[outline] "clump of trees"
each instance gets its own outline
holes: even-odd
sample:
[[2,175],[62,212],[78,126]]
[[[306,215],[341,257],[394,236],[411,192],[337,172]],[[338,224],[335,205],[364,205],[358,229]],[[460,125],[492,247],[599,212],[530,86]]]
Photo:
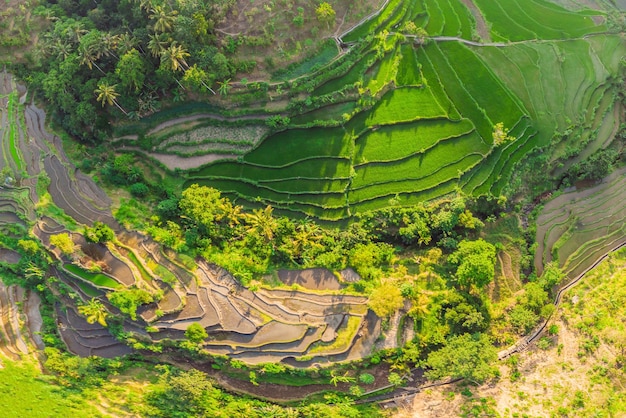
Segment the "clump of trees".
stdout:
[[254,62],[242,62],[227,57],[228,53],[218,41],[214,27],[233,6],[234,2],[198,1],[172,1],[152,0],[139,2],[125,0],[121,1],[84,2],[66,1],[39,6],[38,13],[47,15],[52,22],[42,36],[39,50],[31,56],[28,73],[23,74],[31,87],[37,89],[50,104],[57,122],[74,137],[91,142],[98,142],[105,139],[110,129],[109,114],[135,119],[149,114],[160,108],[162,100],[169,100],[191,91],[201,94],[215,94],[212,87],[229,79],[238,71],[254,69]]

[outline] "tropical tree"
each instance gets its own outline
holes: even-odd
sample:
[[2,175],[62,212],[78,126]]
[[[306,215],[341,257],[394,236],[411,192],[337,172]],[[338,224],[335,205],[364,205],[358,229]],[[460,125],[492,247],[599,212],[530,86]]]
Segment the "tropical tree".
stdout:
[[388,317],[397,310],[402,307],[404,303],[404,299],[398,286],[390,282],[387,282],[373,291],[369,298],[368,305],[379,317],[384,318]]
[[156,33],[151,35],[148,44],[148,49],[151,55],[155,57],[159,57],[167,47],[170,41],[170,39],[167,35],[163,34],[158,34]]
[[102,302],[96,298],[92,298],[88,303],[80,306],[78,308],[79,313],[85,316],[88,323],[92,324],[96,322],[105,327],[107,326],[106,319],[108,312]]
[[133,48],[122,55],[116,66],[116,73],[120,79],[122,86],[129,90],[133,89],[138,92],[144,82],[146,71],[146,65],[138,51]]
[[230,84],[231,79],[226,79],[226,80],[219,82],[218,92],[223,96],[227,96],[229,92],[231,87]]
[[430,353],[425,364],[430,368],[425,374],[430,379],[439,379],[447,377],[456,378],[464,378],[474,383],[481,383],[488,379],[497,375],[498,369],[491,364],[498,358],[496,349],[491,343],[485,334],[464,334],[462,335],[450,337],[443,348]]
[[331,376],[330,383],[334,385],[335,387],[339,383],[352,383],[356,381],[356,378],[348,376],[349,371],[347,371],[342,375],[337,374],[334,370],[331,372]]
[[101,103],[104,108],[105,104],[112,105],[114,104],[119,109],[126,115],[128,114],[119,104],[116,99],[119,95],[115,90],[116,85],[110,85],[106,82],[101,82],[98,87],[94,92],[97,97],[97,101]]
[[174,10],[168,13],[162,5],[158,5],[151,8],[149,18],[154,21],[154,31],[163,33],[171,31],[176,16],[178,12]]
[[75,250],[75,245],[69,234],[65,233],[59,233],[61,234],[52,235],[50,238],[50,244],[51,244],[59,248],[63,254],[68,255],[68,256],[73,254]]
[[317,8],[315,12],[318,20],[323,23],[326,23],[330,29],[330,25],[335,19],[336,13],[332,6],[327,2],[322,2]]
[[191,56],[182,46],[178,44],[174,41],[170,46],[162,51],[160,55],[161,64],[166,66],[166,68],[170,69],[174,72],[185,69],[185,68],[189,68],[185,58]]
[[264,209],[257,209],[246,215],[246,222],[248,226],[247,232],[251,234],[258,234],[268,243],[272,241],[274,237],[274,233],[278,225],[276,220],[273,215],[273,208],[269,205]]

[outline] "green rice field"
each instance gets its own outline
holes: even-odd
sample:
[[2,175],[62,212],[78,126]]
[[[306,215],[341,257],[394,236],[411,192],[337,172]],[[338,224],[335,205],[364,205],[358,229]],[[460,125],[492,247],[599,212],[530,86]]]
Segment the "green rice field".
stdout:
[[[251,208],[269,204],[279,210],[326,219],[341,219],[359,212],[385,207],[393,197],[394,204],[407,205],[444,196],[459,188],[472,195],[502,194],[516,166],[533,148],[548,145],[555,133],[575,126],[577,137],[585,141],[581,155],[588,155],[607,141],[615,125],[615,112],[611,114],[616,88],[612,81],[617,76],[626,46],[619,34],[608,31],[604,12],[583,7],[573,11],[548,0],[531,0],[533,7],[521,0],[476,1],[473,13],[460,0],[419,0],[407,2],[390,0],[385,8],[354,29],[340,35],[346,49],[343,59],[350,63],[329,78],[319,77],[320,69],[312,79],[321,81],[309,89],[312,107],[290,113],[291,125],[270,135],[235,161],[221,161],[184,172],[184,185],[198,183],[216,187]],[[422,44],[402,31],[408,21],[423,27],[432,39]],[[493,143],[493,130],[496,123],[502,123],[514,139],[498,146]],[[483,18],[493,43],[477,44],[478,16]],[[565,140],[555,151],[557,158],[573,146]],[[291,70],[298,77],[313,60]]]

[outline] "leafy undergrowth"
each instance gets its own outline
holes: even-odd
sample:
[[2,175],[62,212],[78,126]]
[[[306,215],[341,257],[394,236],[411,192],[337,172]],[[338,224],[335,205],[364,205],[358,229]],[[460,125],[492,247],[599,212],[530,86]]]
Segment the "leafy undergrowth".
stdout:
[[7,418],[30,417],[94,417],[103,416],[93,406],[89,405],[81,395],[74,391],[48,382],[35,366],[27,361],[15,362],[2,358],[2,367],[0,371],[0,407],[3,416]]
[[626,314],[626,250],[621,250],[613,254],[585,276],[580,284],[569,291],[543,337],[526,351],[507,360],[500,366],[501,376],[497,383],[478,387],[450,386],[425,391],[417,395],[413,404],[413,415],[423,417],[446,416],[459,416],[473,410],[487,415],[463,415],[468,416],[553,416],[576,417],[599,416],[622,416],[626,410],[626,394],[623,389],[626,382],[624,371],[624,348],[626,344],[626,332],[623,320]]

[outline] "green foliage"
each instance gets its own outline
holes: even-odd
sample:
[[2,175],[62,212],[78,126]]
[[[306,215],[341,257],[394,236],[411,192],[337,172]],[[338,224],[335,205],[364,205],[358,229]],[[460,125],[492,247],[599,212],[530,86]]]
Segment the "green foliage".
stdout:
[[92,227],[85,227],[84,234],[87,240],[96,243],[104,243],[112,240],[115,238],[115,234],[113,230],[107,225],[99,221],[95,221]]
[[331,4],[327,2],[321,2],[315,11],[317,19],[321,22],[327,24],[329,28],[332,22],[333,24],[335,17],[336,13]]
[[491,364],[497,359],[497,352],[485,334],[465,334],[457,336],[453,336],[448,339],[444,347],[436,351],[429,354],[427,359],[426,364],[430,369],[426,371],[425,375],[430,379],[441,379],[446,377],[457,378],[464,378],[476,383],[481,383],[497,375],[497,368]]
[[55,234],[50,237],[50,244],[55,246],[59,248],[62,253],[67,256],[72,255],[75,251],[76,246],[71,238],[70,234],[66,233],[59,234]]
[[51,383],[34,365],[27,361],[16,362],[3,358],[3,366],[0,370],[0,378],[6,387],[0,394],[0,403],[11,406],[3,411],[3,417],[10,418],[43,416],[56,418],[71,417],[83,418],[98,416],[99,412],[96,408],[90,405],[86,399],[78,395],[71,389]]
[[491,244],[481,239],[474,241],[468,241],[464,240],[459,243],[458,250],[449,256],[449,261],[457,265],[456,276],[459,285],[465,288],[469,288],[473,285],[480,289],[485,286],[493,280],[494,274],[496,255],[495,247]]
[[145,290],[137,288],[132,288],[130,289],[120,290],[107,294],[107,297],[112,304],[118,308],[122,312],[130,316],[131,320],[137,320],[136,311],[140,305],[151,303],[155,298],[150,293]]
[[367,385],[373,384],[375,382],[375,378],[372,374],[368,373],[361,373],[358,378],[359,382],[360,382]]
[[130,193],[135,197],[142,198],[142,197],[146,197],[149,193],[150,190],[148,186],[141,182],[139,182],[131,185],[129,189]]
[[187,328],[185,332],[185,336],[190,342],[198,344],[202,342],[207,338],[208,338],[208,334],[204,328],[198,323],[191,323]]
[[404,305],[404,300],[400,290],[394,283],[386,283],[375,289],[370,295],[368,302],[368,306],[381,318],[387,318]]
[[516,305],[509,313],[509,320],[514,329],[520,334],[525,334],[531,331],[536,324],[539,318],[533,311],[521,305]]

